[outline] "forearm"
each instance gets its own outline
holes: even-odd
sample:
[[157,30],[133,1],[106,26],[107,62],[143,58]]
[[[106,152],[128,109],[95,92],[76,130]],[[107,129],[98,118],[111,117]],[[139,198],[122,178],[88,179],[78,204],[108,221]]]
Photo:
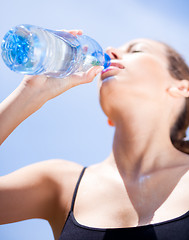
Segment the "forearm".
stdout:
[[86,72],[73,74],[66,78],[60,79],[62,78],[49,78],[44,75],[32,76],[25,76],[22,82],[14,92],[3,101],[0,105],[0,146],[4,141],[18,125],[33,113],[39,109],[45,102],[63,93],[73,87],[81,84],[88,83],[92,82],[96,75],[102,70],[102,66],[95,66],[90,69]]
[[42,94],[35,90],[25,84],[22,83],[16,88],[14,92],[5,99],[0,105],[0,146],[4,141],[18,125],[33,113],[39,109],[46,101]]

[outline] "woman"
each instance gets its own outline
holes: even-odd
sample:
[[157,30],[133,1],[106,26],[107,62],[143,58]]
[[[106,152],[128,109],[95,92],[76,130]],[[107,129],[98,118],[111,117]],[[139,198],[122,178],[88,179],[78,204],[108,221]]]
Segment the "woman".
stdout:
[[[112,153],[103,162],[84,168],[80,165],[66,160],[52,160],[40,162],[23,168],[0,178],[0,223],[3,224],[33,218],[39,218],[46,219],[51,225],[55,239],[74,240],[93,239],[97,240],[112,239],[167,239],[189,239],[189,191],[188,187],[189,177],[189,162],[187,142],[183,140],[189,119],[188,109],[189,83],[189,70],[183,59],[171,48],[163,43],[145,39],[138,39],[116,49],[108,47],[107,52],[112,60],[111,66],[104,72],[101,67],[94,67],[86,73],[75,74],[64,79],[55,80],[41,76],[26,76],[20,85],[0,106],[0,138],[1,144],[7,137],[23,120],[36,111],[49,100],[77,85],[91,82],[97,74],[101,71],[99,82],[99,94],[101,107],[108,118],[109,124],[115,127]],[[83,34],[79,31],[71,31],[72,35]]]

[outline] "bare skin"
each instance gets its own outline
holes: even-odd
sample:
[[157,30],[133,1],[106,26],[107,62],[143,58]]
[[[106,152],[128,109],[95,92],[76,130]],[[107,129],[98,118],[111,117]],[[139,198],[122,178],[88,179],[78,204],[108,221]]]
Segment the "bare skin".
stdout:
[[[132,227],[165,221],[180,216],[189,210],[189,193],[188,189],[189,175],[189,159],[188,155],[176,150],[171,143],[169,135],[170,129],[173,123],[183,106],[185,98],[189,96],[187,80],[178,81],[170,76],[167,70],[167,61],[164,46],[157,42],[145,39],[137,39],[138,44],[129,50],[129,47],[134,41],[116,49],[108,47],[107,52],[113,60],[112,62],[122,64],[123,68],[115,68],[103,73],[99,79],[99,96],[101,105],[104,112],[114,125],[115,129],[112,151],[109,157],[102,162],[88,167],[82,179],[77,196],[74,211],[75,218],[81,224],[93,227],[106,228]],[[79,175],[82,169],[81,165],[65,160],[50,160],[31,165],[5,176],[0,177],[0,224],[18,221],[33,218],[39,218],[46,219],[51,225],[55,239],[58,239],[70,208],[73,192]],[[44,76],[31,77],[27,76],[13,94],[8,97],[0,106],[0,135],[1,144],[22,121],[40,108],[49,100],[77,85],[91,82],[101,69],[97,66],[87,72],[75,75],[63,80],[55,81]],[[72,31],[72,34],[82,34],[77,31]]]

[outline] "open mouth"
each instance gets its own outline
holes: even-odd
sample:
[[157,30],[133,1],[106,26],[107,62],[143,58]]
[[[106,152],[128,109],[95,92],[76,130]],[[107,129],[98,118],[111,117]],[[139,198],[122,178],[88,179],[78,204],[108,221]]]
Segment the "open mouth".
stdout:
[[103,70],[102,69],[101,75],[101,79],[104,80],[108,74],[104,74],[110,71],[124,69],[125,68],[122,64],[114,62],[112,62],[109,67]]

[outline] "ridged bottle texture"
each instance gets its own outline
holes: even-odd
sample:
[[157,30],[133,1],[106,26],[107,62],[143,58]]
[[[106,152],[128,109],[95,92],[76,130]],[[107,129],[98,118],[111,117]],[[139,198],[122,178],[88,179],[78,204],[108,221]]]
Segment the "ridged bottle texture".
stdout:
[[83,71],[87,71],[90,67],[98,65],[107,68],[110,64],[110,57],[105,53],[103,51],[100,45],[93,39],[85,35],[75,37],[70,33],[63,31],[55,31],[31,25],[19,25],[8,31],[5,35],[1,45],[2,57],[6,65],[13,71],[30,75],[37,75],[44,74],[53,77],[65,77],[75,72]]

